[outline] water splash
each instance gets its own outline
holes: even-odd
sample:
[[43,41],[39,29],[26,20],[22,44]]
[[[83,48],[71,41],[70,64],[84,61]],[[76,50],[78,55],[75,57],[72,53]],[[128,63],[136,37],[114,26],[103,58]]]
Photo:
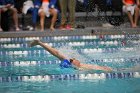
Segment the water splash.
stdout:
[[70,46],[63,46],[57,49],[69,59],[71,58],[75,58],[79,60],[81,62],[86,62],[87,61],[87,57],[86,59],[82,54],[78,53],[78,51],[72,47]]
[[123,68],[117,70],[120,72],[139,72],[140,70],[140,64],[138,64],[134,66],[129,68]]

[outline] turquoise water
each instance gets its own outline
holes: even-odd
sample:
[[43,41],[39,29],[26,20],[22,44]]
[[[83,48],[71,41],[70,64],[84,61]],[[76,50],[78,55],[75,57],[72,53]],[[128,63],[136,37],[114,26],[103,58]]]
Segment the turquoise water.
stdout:
[[[72,36],[50,37],[35,37],[13,38],[1,38],[0,41],[0,93],[79,93],[120,93],[139,93],[140,91],[139,86],[140,88],[140,73],[139,75],[140,69],[140,55],[139,48],[140,40],[139,42],[140,35],[106,35],[102,36]],[[71,69],[61,69],[59,66],[60,61],[58,59],[51,55],[42,48],[38,46],[32,48],[28,47],[28,43],[34,39],[39,39],[44,42],[48,42],[52,46],[56,48],[70,58],[74,57],[80,60],[81,62],[89,64],[95,64],[112,67],[114,70],[113,72],[108,74],[108,72],[88,70],[81,71],[70,68]],[[92,79],[88,75],[95,75],[94,79]],[[51,79],[44,80],[46,75]],[[57,75],[53,79],[53,75]],[[78,75],[77,77],[70,75]],[[42,78],[38,79],[40,75]],[[69,75],[66,78],[65,75]],[[33,77],[31,76],[35,76],[35,80]],[[103,78],[100,76],[103,75]],[[81,76],[84,75],[84,77]]]
[[62,81],[58,80],[47,82],[22,82],[4,83],[0,83],[0,89],[1,93],[139,93],[140,91],[140,79],[135,79],[129,78],[131,79],[115,79],[97,80],[85,80],[79,81],[81,80],[66,80]]

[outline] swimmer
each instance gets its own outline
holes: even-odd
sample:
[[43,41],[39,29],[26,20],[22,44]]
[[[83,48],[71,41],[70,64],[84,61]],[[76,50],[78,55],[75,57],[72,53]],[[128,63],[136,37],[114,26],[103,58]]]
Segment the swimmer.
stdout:
[[68,59],[65,55],[60,53],[59,51],[45,43],[44,43],[39,40],[35,40],[31,42],[29,46],[32,47],[38,45],[39,45],[44,48],[44,49],[50,53],[54,56],[61,60],[60,67],[63,68],[69,68],[73,67],[80,70],[98,70],[107,71],[111,71],[113,70],[109,67],[102,66],[96,65],[86,64],[82,63],[78,60],[74,58]]

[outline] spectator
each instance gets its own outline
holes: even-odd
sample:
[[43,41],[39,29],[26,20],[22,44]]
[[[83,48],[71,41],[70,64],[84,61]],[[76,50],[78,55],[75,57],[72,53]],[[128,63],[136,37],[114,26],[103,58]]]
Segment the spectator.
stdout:
[[124,3],[123,10],[126,14],[127,13],[128,16],[131,24],[131,27],[135,28],[136,26],[137,28],[137,24],[139,12],[138,7],[136,5],[135,0],[123,0],[123,5]]
[[14,0],[14,3],[15,7],[20,15],[21,12],[22,14],[23,4],[24,2],[28,0]]
[[[75,12],[76,0],[59,0],[61,11],[61,24],[60,29],[63,30],[69,29],[70,30],[74,30],[75,26]],[[69,20],[68,23],[69,21],[68,25],[66,22],[67,22],[67,16],[66,18],[67,12],[67,7],[69,11]]]
[[0,4],[0,32],[2,32],[3,31],[1,27],[1,10],[2,6]]
[[40,21],[41,27],[41,31],[44,31],[44,26],[45,16],[48,17],[51,15],[52,15],[51,23],[50,30],[53,31],[55,30],[54,26],[57,18],[57,10],[56,9],[52,7],[53,8],[49,8],[49,0],[42,0],[42,5],[40,9],[39,10]]
[[137,5],[140,10],[140,0],[136,0]]
[[49,3],[49,8],[55,8],[57,11],[57,20],[55,25],[56,29],[59,25],[61,20],[60,8],[59,4],[59,0],[50,0]]
[[32,13],[32,22],[33,30],[35,30],[37,21],[38,13],[38,11],[41,5],[41,0],[32,0],[34,1],[30,0],[26,0],[28,1],[24,2],[23,8],[23,12],[24,14],[31,13]]
[[[12,0],[0,0],[0,6],[4,6],[2,7],[1,8],[1,13],[4,12],[8,11],[8,10],[12,12],[13,18],[15,25],[16,31],[19,31],[20,30],[18,26],[18,21],[17,10],[18,9],[14,8],[14,1]],[[0,25],[0,27],[1,27],[1,26]],[[2,32],[2,29],[1,30]]]
[[49,8],[56,8],[57,6],[56,7],[57,0],[49,0]]

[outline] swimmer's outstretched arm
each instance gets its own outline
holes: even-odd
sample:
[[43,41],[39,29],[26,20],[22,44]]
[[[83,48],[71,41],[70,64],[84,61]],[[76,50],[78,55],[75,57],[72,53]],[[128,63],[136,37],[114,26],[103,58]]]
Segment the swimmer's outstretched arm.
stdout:
[[30,43],[30,47],[32,47],[38,45],[42,46],[43,48],[53,55],[61,60],[68,59],[66,57],[57,50],[54,48],[50,46],[46,43],[44,43],[39,40],[35,40]]

